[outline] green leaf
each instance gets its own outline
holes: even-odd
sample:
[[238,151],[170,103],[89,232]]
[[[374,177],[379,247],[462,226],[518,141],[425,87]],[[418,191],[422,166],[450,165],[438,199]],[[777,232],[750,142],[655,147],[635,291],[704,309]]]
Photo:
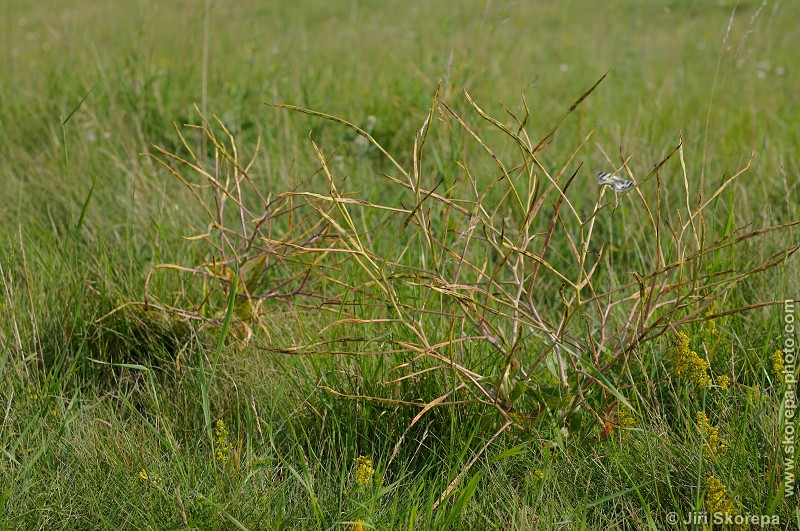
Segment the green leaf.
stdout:
[[474,476],[471,479],[461,492],[458,498],[449,512],[443,526],[446,529],[451,528],[453,524],[463,510],[463,509],[475,492],[481,475],[479,473]]
[[508,458],[529,453],[529,449],[527,445],[523,444],[508,449],[495,456],[490,460],[493,462],[500,461]]

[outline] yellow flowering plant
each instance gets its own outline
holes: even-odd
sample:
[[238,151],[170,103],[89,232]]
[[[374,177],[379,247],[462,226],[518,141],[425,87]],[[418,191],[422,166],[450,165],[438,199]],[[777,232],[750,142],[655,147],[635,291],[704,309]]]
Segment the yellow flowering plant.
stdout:
[[727,391],[731,383],[731,377],[724,375],[720,375],[715,378],[715,382],[718,387],[723,391]]
[[636,425],[636,421],[630,409],[626,406],[622,405],[617,410],[616,415],[618,424],[623,428],[630,428]]
[[783,383],[784,381],[784,376],[785,366],[783,354],[782,350],[777,350],[772,354],[771,358],[773,365],[772,364],[773,371],[778,382]]
[[728,497],[727,488],[723,482],[714,476],[709,476],[706,480],[706,486],[705,505],[709,514],[714,515],[720,514],[729,515],[737,515],[738,512],[734,505],[732,500]]
[[351,531],[362,531],[373,528],[367,523],[369,514],[364,514],[368,507],[361,498],[367,493],[367,489],[373,485],[375,481],[375,470],[372,460],[368,457],[361,455],[354,459],[354,477],[355,481],[352,490],[355,499],[353,500],[355,505],[359,506],[359,518],[353,521],[350,525]]
[[[708,388],[712,386],[721,391],[727,391],[732,383],[731,377],[724,374],[719,374],[720,370],[724,371],[725,360],[717,358],[715,363],[715,356],[722,342],[722,337],[715,318],[703,321],[700,327],[694,329],[694,336],[684,331],[679,332],[669,351],[669,357],[673,365],[673,375],[696,385],[701,388]],[[716,305],[712,304],[705,316],[713,315],[716,310]]]
[[365,523],[367,523],[360,519],[358,519],[350,524],[350,531],[366,531]]
[[711,425],[707,416],[703,411],[698,411],[696,415],[697,423],[699,430],[706,442],[703,443],[703,454],[706,459],[713,460],[726,454],[729,448],[728,444],[719,434],[719,427]]
[[371,484],[374,476],[375,470],[372,465],[372,461],[368,458],[364,456],[360,456],[354,459],[355,465],[355,473],[356,485],[359,487],[365,487]]
[[710,387],[711,379],[708,373],[709,367],[709,362],[699,356],[696,351],[691,350],[690,345],[690,338],[685,332],[679,332],[670,352],[674,370],[674,374],[677,378],[686,380],[695,384],[702,388]]
[[229,433],[222,419],[218,419],[215,425],[214,432],[216,437],[215,442],[215,453],[217,461],[221,463],[225,463],[228,461],[233,450],[233,444],[228,439]]
[[[706,319],[701,325],[697,335],[700,343],[705,351],[710,362],[714,362],[715,354],[721,342],[722,338],[715,319]],[[712,303],[705,316],[712,316],[716,311],[716,304]]]

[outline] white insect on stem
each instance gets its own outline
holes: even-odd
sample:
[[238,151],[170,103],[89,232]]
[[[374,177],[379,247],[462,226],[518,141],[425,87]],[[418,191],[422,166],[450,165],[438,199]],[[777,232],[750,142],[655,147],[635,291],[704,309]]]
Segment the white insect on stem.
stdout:
[[621,194],[627,192],[634,186],[634,182],[632,181],[607,172],[598,172],[597,177],[598,184],[601,186],[609,186],[614,190],[615,194]]

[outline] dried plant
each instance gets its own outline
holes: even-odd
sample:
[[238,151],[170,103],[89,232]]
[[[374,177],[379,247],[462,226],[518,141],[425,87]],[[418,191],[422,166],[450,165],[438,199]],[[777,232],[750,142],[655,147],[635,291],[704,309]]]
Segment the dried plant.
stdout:
[[[690,205],[691,185],[683,159],[682,138],[645,177],[636,179],[625,156],[617,170],[635,183],[622,206],[612,187],[600,186],[592,209],[581,208],[570,199],[571,185],[588,175],[574,160],[592,135],[588,133],[557,171],[549,171],[541,158],[562,121],[536,142],[525,132],[530,112],[523,97],[521,117],[507,109],[507,123],[488,114],[465,91],[470,117],[459,114],[437,94],[413,142],[410,163],[403,165],[366,131],[341,118],[290,105],[276,106],[331,121],[353,130],[387,159],[389,170],[375,172],[393,192],[386,201],[370,202],[346,191],[317,142],[310,140],[328,191],[295,189],[265,195],[251,176],[252,162],[240,161],[234,137],[218,119],[215,126],[202,116],[201,132],[215,148],[214,164],[204,165],[182,135],[186,156],[158,149],[153,156],[189,189],[208,217],[208,227],[193,237],[209,256],[205,263],[189,266],[163,264],[150,273],[168,270],[186,274],[186,289],[170,304],[146,292],[146,305],[210,325],[228,325],[242,339],[258,328],[264,331],[258,346],[279,355],[387,355],[395,362],[384,395],[358,398],[419,407],[411,426],[434,408],[479,401],[496,410],[502,422],[473,460],[502,432],[513,425],[528,430],[544,416],[577,431],[600,425],[607,437],[615,403],[635,411],[620,389],[631,354],[643,344],[668,333],[673,341],[680,326],[775,303],[769,300],[712,312],[708,311],[746,278],[780,264],[799,247],[792,243],[743,271],[709,266],[721,252],[737,249],[750,240],[798,223],[712,234],[706,221],[711,207],[729,185],[749,168],[749,162],[709,196]],[[596,229],[598,219],[614,221],[619,208],[636,209],[648,235],[638,271],[613,271]],[[426,171],[426,146],[434,127],[460,128],[483,153],[459,160],[459,180],[446,186]],[[290,346],[272,343],[263,317],[283,305],[307,317],[314,334],[298,334]],[[433,371],[447,372],[460,383],[443,394],[413,401],[399,394],[400,381],[425,377]],[[686,204],[667,204],[661,172],[676,153],[680,159]],[[501,152],[491,147],[485,130],[499,131],[508,143]],[[565,113],[570,114],[598,86],[602,78]]]

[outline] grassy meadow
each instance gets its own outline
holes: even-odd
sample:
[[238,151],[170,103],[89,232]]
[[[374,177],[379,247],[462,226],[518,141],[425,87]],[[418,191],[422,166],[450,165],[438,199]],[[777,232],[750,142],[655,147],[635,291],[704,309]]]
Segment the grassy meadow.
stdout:
[[[800,495],[790,480],[800,451],[781,442],[797,423],[792,414],[796,306],[783,302],[800,299],[800,176],[800,3],[725,0],[510,2],[338,2],[5,0],[0,7],[0,158],[0,529],[734,529],[713,517],[761,518],[772,529],[800,529]],[[596,183],[601,170],[636,182],[624,195]]]

